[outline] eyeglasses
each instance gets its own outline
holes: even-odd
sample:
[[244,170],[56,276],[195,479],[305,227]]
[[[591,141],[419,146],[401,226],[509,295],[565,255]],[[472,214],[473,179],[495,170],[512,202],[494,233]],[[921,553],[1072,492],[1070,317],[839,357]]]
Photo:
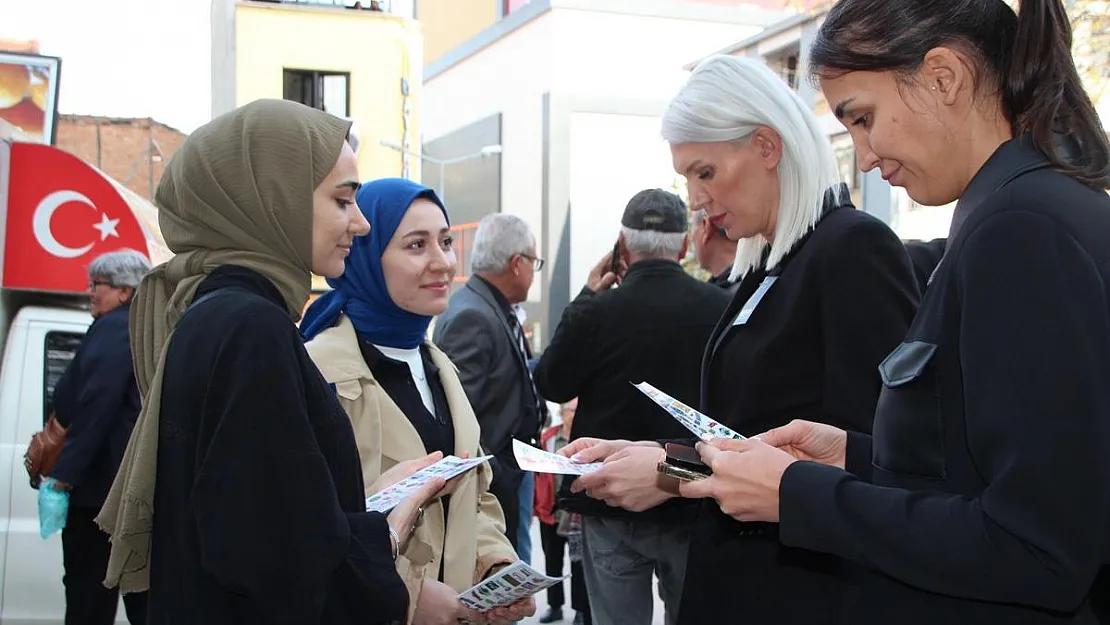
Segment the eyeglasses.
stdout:
[[95,290],[99,286],[106,286],[110,288],[115,286],[109,281],[101,280],[90,280],[87,285],[87,289],[90,291]]
[[534,271],[541,271],[545,264],[545,260],[541,258],[528,255],[529,254],[520,254],[518,255],[533,262]]

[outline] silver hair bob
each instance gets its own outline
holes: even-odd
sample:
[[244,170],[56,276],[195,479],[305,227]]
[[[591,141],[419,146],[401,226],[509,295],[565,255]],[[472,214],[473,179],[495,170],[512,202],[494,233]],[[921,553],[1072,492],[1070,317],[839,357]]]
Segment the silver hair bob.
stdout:
[[752,59],[715,54],[699,63],[681,90],[671,101],[662,119],[662,136],[669,144],[732,142],[747,138],[760,127],[772,128],[782,139],[783,153],[779,163],[780,203],[773,241],[768,242],[761,234],[739,240],[731,276],[734,281],[759,266],[764,251],[770,246],[766,267],[772,269],[815,224],[821,215],[826,192],[841,193],[839,173],[831,143],[808,106],[764,63]]

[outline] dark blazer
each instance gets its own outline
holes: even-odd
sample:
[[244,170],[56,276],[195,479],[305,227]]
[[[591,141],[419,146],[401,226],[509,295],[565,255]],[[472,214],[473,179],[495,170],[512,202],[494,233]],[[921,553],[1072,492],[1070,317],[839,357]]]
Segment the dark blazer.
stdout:
[[929,241],[911,240],[905,242],[906,249],[910,257],[921,292],[924,292],[931,276],[938,265],[944,253],[947,240],[946,238],[938,238]]
[[58,419],[69,427],[63,449],[51,476],[74,487],[70,499],[71,505],[79,507],[102,507],[117,472],[141,406],[140,398],[133,373],[128,330],[129,308],[124,306],[104,314],[94,321],[70,364],[55,388],[55,408]]
[[511,442],[522,423],[535,422],[534,430],[538,430],[539,424],[527,363],[516,345],[516,338],[501,304],[487,283],[475,276],[469,279],[465,286],[453,295],[445,312],[437,318],[432,341],[443,350],[458,368],[461,381],[481,427],[481,445],[488,454],[502,454],[508,449],[508,458],[512,459]]
[[838,554],[870,567],[852,621],[860,625],[900,623],[1096,624],[1091,586],[1106,587],[1110,543],[1110,198],[1052,170],[1041,154],[1020,138],[1003,144],[976,175],[957,205],[946,251],[905,340],[880,367],[884,387],[875,416],[874,437],[852,436],[848,472],[803,461],[790,466],[781,483],[781,530],[784,543]]
[[[631,385],[644,380],[690,405],[697,405],[701,358],[707,338],[729,301],[727,290],[705,283],[685,273],[678,263],[668,260],[644,260],[631,265],[620,287],[597,293],[585,289],[569,304],[535,371],[536,384],[544,398],[561,402],[579,397],[571,440],[586,437],[638,440],[685,438],[689,434],[680,423]],[[619,516],[633,519],[687,524],[692,519],[694,508],[690,502],[677,499],[648,512],[630,513],[585,496],[569,494],[570,480],[564,480],[560,505],[571,511],[597,516]]]
[[[918,290],[904,245],[883,222],[847,204],[838,206],[830,199],[826,215],[771,274],[761,268],[744,277],[710,340],[702,366],[702,410],[742,434],[754,435],[798,418],[825,422],[854,431],[868,432],[881,385],[876,367],[904,336],[918,303]],[[679,618],[680,625],[719,624],[723,610],[734,611],[745,625],[821,625],[839,622],[852,571],[838,557],[782,546],[774,524],[740,523],[727,516],[710,500],[693,534]],[[754,296],[768,278],[774,280],[761,298]]]

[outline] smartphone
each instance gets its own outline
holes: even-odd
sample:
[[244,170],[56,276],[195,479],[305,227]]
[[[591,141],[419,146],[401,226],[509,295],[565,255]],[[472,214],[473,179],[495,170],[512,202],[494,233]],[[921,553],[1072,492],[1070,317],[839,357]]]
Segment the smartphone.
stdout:
[[658,464],[657,468],[659,472],[684,481],[692,481],[707,478],[712,474],[710,467],[703,462],[696,450],[692,447],[675,443],[667,443],[665,447],[666,459]]
[[614,244],[611,256],[611,261],[609,271],[618,276],[620,275],[620,253],[619,240]]

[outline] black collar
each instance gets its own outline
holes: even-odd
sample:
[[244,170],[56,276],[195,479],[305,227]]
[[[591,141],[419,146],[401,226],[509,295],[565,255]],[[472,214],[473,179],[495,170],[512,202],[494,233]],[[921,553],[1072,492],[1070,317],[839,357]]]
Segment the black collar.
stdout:
[[975,175],[957,202],[950,227],[948,239],[952,241],[968,218],[985,200],[1009,182],[1026,173],[1051,166],[1049,161],[1034,145],[1030,135],[1023,135],[1002,144]]
[[667,275],[671,275],[685,272],[679,263],[675,260],[658,258],[660,259],[649,259],[641,260],[629,266],[623,279],[622,284],[627,284],[629,280],[636,281],[650,276]]
[[[837,185],[826,190],[823,202],[822,211],[811,229],[797,241],[774,268],[767,275],[776,276],[780,275],[788,262],[793,258],[824,219],[834,212],[842,208],[856,209],[851,200],[849,188],[846,183],[838,183]],[[762,264],[765,268],[769,249],[766,249]]]
[[[379,366],[383,365],[388,366],[403,366],[407,369],[408,365],[395,360],[385,355],[370,341],[359,335],[358,340],[359,347],[365,361],[371,372],[375,372]],[[432,360],[426,346],[422,344],[419,349],[424,366],[432,375],[438,375],[439,370]]]
[[260,273],[242,266],[232,265],[223,265],[212,271],[198,286],[194,297],[194,301],[209,292],[226,287],[236,287],[258,295],[285,309],[286,305],[281,293],[271,281]]
[[472,278],[479,280],[489,291],[506,316],[511,317],[514,322],[517,319],[509,302],[502,292],[493,284],[478,274],[474,274]]

